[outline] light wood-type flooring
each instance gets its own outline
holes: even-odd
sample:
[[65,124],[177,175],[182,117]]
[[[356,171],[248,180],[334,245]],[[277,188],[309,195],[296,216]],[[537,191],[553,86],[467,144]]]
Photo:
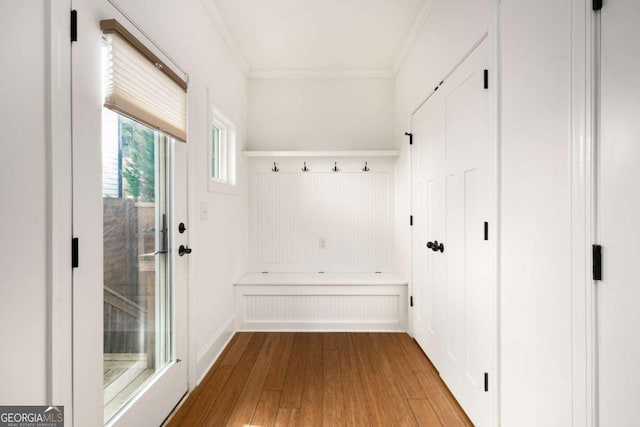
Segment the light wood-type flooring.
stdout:
[[414,340],[404,333],[276,333],[248,332],[236,334],[201,383],[174,412],[167,422],[167,426],[383,426],[471,426],[471,423],[439,377],[437,372]]

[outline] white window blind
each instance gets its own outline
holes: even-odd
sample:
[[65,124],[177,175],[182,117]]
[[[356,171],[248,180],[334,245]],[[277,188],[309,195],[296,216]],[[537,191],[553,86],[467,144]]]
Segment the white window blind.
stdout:
[[167,134],[181,141],[186,141],[186,82],[179,77],[164,63],[115,20],[101,21],[101,27],[106,40],[106,57],[103,83],[105,96],[104,106]]

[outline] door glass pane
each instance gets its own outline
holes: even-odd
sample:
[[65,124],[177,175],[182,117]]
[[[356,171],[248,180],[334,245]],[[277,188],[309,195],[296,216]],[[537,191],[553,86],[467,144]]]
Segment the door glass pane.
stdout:
[[105,422],[127,403],[158,372],[171,361],[171,308],[168,255],[167,250],[169,245],[167,227],[170,222],[167,199],[167,151],[168,138],[162,134],[110,110],[104,108],[102,145],[103,171],[102,195],[103,199],[104,325],[104,360],[103,381]]

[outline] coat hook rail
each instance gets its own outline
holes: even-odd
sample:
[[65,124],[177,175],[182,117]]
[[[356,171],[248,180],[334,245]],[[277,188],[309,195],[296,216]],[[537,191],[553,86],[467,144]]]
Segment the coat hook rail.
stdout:
[[276,162],[272,163],[274,164],[274,166],[271,170],[273,171],[271,172],[278,172],[279,170],[278,166],[277,168],[277,164]]

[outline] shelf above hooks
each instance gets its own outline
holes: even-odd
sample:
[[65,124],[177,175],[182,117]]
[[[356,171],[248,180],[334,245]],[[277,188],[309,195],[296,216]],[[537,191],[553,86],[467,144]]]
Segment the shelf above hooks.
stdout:
[[396,150],[370,150],[368,151],[243,151],[242,153],[244,157],[287,157],[298,158],[321,157],[333,158],[348,157],[397,157],[400,155],[400,151]]

